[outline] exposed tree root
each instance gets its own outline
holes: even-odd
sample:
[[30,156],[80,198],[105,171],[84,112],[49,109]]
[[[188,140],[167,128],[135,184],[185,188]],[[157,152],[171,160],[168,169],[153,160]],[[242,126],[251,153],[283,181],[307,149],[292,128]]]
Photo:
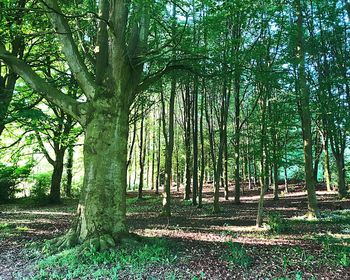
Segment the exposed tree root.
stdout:
[[80,242],[78,237],[74,230],[70,229],[65,235],[54,239],[48,242],[45,246],[49,252],[54,253],[73,248],[78,246],[78,252],[80,253],[92,249],[96,251],[102,251],[114,248],[119,244],[129,244],[134,245],[142,241],[142,238],[136,234],[132,233],[124,233],[114,238],[110,234],[105,234],[98,236],[91,237],[82,242]]
[[45,248],[52,252],[52,253],[61,251],[67,249],[72,248],[78,245],[79,244],[78,239],[78,238],[75,232],[71,229],[64,235],[53,239],[48,242],[45,246]]

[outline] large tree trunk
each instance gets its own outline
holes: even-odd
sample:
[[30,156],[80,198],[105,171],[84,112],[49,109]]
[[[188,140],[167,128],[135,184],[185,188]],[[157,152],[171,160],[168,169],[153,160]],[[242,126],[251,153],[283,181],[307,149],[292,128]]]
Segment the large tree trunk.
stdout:
[[[85,172],[84,177],[84,184],[78,209],[78,219],[75,227],[73,233],[79,243],[89,240],[98,250],[111,245],[128,232],[126,221],[126,205],[127,167],[128,118],[128,108],[125,104],[117,103],[114,107],[112,101],[108,100],[104,105],[96,104],[96,109],[91,115],[91,120],[87,125],[85,130],[84,159]],[[106,106],[108,106],[108,115],[106,113]]]

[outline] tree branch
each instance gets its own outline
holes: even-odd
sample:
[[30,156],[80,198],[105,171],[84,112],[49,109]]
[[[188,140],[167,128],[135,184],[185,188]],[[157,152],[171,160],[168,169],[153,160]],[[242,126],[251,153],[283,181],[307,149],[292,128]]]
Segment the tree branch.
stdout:
[[62,45],[62,50],[66,58],[68,64],[74,76],[77,80],[80,86],[88,98],[92,99],[95,95],[96,87],[95,83],[81,57],[76,44],[72,36],[72,33],[67,21],[59,8],[56,0],[43,0],[43,4],[49,11],[49,16],[51,20],[53,26],[58,35],[57,35],[61,41]]
[[55,165],[55,160],[53,160],[46,149],[44,145],[41,137],[38,131],[35,131],[35,134],[40,148],[42,152],[46,158],[49,163],[53,166]]
[[168,63],[168,65],[156,72],[146,77],[138,86],[136,90],[136,93],[141,92],[147,89],[153,84],[166,74],[171,72],[175,70],[186,70],[193,73],[197,74],[192,67],[185,65],[181,64],[177,65],[169,65]]
[[25,81],[29,84],[29,86],[43,96],[48,100],[52,102],[74,118],[78,121],[84,126],[85,122],[85,115],[83,111],[83,107],[84,103],[80,103],[55,88],[33,71],[31,67],[23,61],[15,57],[5,50],[4,46],[0,45],[0,58],[15,72]]

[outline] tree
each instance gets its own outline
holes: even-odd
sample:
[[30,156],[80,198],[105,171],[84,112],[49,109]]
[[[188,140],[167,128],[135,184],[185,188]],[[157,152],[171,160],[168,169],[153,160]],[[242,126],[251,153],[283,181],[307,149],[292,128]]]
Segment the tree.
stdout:
[[[170,63],[164,68],[145,77],[143,73],[145,59],[144,55],[150,50],[148,42],[150,23],[150,15],[153,10],[165,8],[151,3],[140,5],[128,1],[118,0],[109,1],[103,0],[98,2],[98,12],[87,10],[86,14],[96,15],[98,23],[96,37],[87,41],[95,40],[95,63],[88,66],[84,59],[88,54],[82,55],[68,21],[69,17],[55,0],[44,0],[40,6],[50,19],[57,36],[61,43],[63,52],[70,70],[86,97],[86,101],[76,100],[55,88],[36,73],[30,66],[7,51],[2,44],[0,48],[0,58],[28,83],[31,87],[80,123],[85,132],[84,149],[84,183],[81,199],[77,210],[78,216],[72,228],[65,237],[60,239],[57,244],[61,247],[71,246],[80,243],[91,244],[98,249],[102,249],[114,245],[116,241],[127,235],[125,195],[127,183],[127,154],[129,109],[137,94],[146,89],[163,75],[176,67]],[[159,50],[151,50],[157,55]]]
[[303,29],[303,8],[300,0],[295,0],[295,9],[297,17],[296,54],[298,74],[297,87],[297,91],[299,95],[300,113],[302,125],[304,148],[304,159],[305,181],[308,197],[308,217],[319,217],[319,212],[317,201],[315,187],[315,182],[313,176],[313,166],[312,143],[311,125],[310,100],[309,91],[307,86],[305,64],[304,32]]

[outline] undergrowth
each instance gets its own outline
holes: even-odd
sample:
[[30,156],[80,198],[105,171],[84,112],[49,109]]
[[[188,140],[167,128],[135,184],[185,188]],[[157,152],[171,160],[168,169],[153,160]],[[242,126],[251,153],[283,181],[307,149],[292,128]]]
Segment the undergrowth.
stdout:
[[230,266],[239,266],[245,268],[249,268],[252,264],[252,259],[247,253],[243,245],[239,243],[233,242],[229,242],[227,243],[228,249],[225,253],[222,258],[229,263]]
[[141,274],[143,270],[152,265],[157,264],[162,265],[174,262],[177,257],[172,253],[171,246],[167,240],[163,239],[149,240],[142,244],[122,245],[116,249],[99,252],[92,248],[79,253],[79,248],[75,248],[63,251],[55,255],[47,256],[38,262],[35,273],[31,279],[108,279],[118,279],[118,275],[123,271],[129,275],[134,274]]

